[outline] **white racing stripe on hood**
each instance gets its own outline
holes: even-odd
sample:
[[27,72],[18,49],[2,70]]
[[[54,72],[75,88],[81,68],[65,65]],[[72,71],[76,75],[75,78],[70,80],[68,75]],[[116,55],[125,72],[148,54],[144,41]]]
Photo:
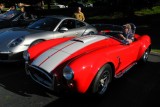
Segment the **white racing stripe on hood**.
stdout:
[[[32,65],[34,65],[38,66],[43,69],[50,73],[53,69],[54,69],[62,62],[68,57],[69,57],[71,53],[72,54],[81,49],[93,43],[97,42],[106,38],[107,37],[101,36],[86,36],[82,37],[77,39],[79,40],[75,39],[71,40],[63,43],[59,45],[48,50],[42,54],[36,59],[33,61]],[[85,42],[82,41],[85,40]],[[88,37],[88,41],[87,39]]]

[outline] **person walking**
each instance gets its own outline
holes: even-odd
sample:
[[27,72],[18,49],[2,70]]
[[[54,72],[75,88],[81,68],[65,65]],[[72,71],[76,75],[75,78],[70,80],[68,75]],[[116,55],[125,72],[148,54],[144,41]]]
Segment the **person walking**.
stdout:
[[73,17],[81,21],[85,21],[85,17],[82,11],[81,12],[81,7],[78,7],[76,12],[74,13]]

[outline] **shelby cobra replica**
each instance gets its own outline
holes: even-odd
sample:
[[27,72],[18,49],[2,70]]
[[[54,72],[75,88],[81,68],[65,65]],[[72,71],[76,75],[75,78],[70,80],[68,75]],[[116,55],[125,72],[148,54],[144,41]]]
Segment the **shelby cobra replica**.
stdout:
[[32,47],[25,51],[23,56],[26,61],[26,73],[35,81],[45,87],[54,91],[55,92],[67,90],[75,91],[83,94],[88,92],[99,95],[104,95],[107,89],[109,84],[113,78],[119,78],[127,71],[139,62],[147,62],[148,56],[150,52],[151,48],[151,41],[149,35],[141,35],[135,34],[135,40],[133,43],[129,44],[112,35],[90,35],[81,37],[71,38],[73,37],[62,38],[51,40],[46,41],[38,44]]

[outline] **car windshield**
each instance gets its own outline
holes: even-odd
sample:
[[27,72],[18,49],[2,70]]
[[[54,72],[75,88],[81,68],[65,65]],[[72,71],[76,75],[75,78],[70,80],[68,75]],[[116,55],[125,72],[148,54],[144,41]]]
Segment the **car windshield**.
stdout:
[[49,31],[54,29],[58,24],[60,21],[60,19],[48,17],[44,18],[43,18],[33,23],[26,28],[32,29],[41,30],[45,30]]
[[0,18],[3,19],[7,19],[7,20],[12,18],[20,13],[20,11],[14,10],[10,10],[12,11],[8,11],[2,14],[0,14]]
[[107,29],[111,31],[122,31],[123,29],[123,27],[119,25],[107,24],[92,24],[92,26],[94,26],[98,31],[107,30]]
[[121,40],[121,39],[118,35],[123,33],[123,27],[119,25],[105,24],[92,24],[92,26],[93,26],[98,30],[99,34],[105,36],[109,36],[117,40]]

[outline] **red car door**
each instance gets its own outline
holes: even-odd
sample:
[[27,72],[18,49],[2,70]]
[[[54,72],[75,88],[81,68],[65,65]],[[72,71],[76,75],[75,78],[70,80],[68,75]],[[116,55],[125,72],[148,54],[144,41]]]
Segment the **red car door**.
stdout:
[[115,53],[116,51],[116,56],[119,61],[118,67],[115,68],[117,69],[116,72],[117,73],[122,70],[124,69],[131,64],[137,60],[137,56],[140,48],[140,44],[136,41],[128,45],[122,44],[121,44],[118,46],[116,46],[117,51],[116,49]]

